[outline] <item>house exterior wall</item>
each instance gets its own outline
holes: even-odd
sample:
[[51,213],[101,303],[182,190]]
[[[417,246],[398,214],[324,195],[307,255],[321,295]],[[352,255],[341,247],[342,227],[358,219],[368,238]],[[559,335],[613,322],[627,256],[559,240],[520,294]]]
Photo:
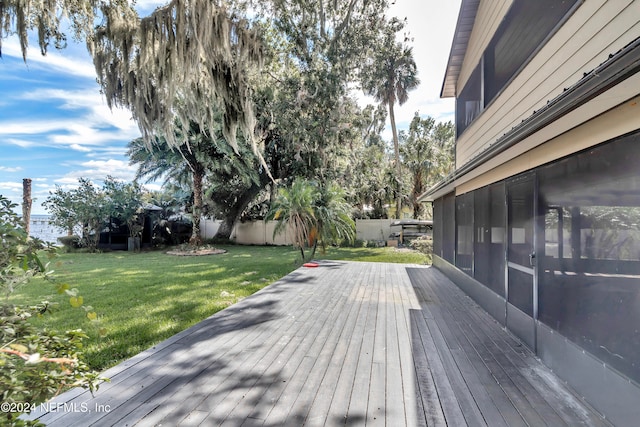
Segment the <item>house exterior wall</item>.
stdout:
[[[456,151],[456,171],[423,197],[434,202],[434,264],[527,345],[566,382],[615,425],[636,425],[640,415],[640,367],[637,360],[640,353],[640,188],[640,60],[640,0],[584,0],[578,3],[506,86],[469,121],[459,128]],[[484,48],[497,45],[491,40],[501,22],[511,22],[511,28],[519,28],[524,9],[508,9],[523,4],[523,0],[481,1],[458,80],[457,95],[482,60]],[[460,100],[474,102],[478,99],[463,93]]]
[[[593,101],[591,105],[579,109],[561,121],[526,139],[510,150],[485,163],[459,181],[456,187],[456,194],[462,194],[560,158],[640,128],[640,96],[636,96],[593,118],[580,126],[574,127],[575,122],[579,122],[592,106],[598,108],[609,108],[604,103],[617,99],[624,99],[640,87],[640,76],[634,76],[614,90],[620,95],[605,94]],[[548,140],[549,135],[560,134]]]
[[[582,3],[568,20],[503,91],[464,132],[457,141],[456,152],[456,166],[460,167],[493,143],[500,137],[555,97],[562,93],[564,89],[578,82],[585,72],[592,70],[607,59],[609,54],[616,52],[640,35],[640,3],[636,0],[592,0]],[[469,52],[469,64],[477,63],[478,51]],[[464,71],[460,76],[461,83],[467,75]],[[581,119],[586,120],[593,116],[580,115]],[[465,70],[473,70],[474,65],[465,66]],[[560,134],[545,136],[550,139]],[[483,5],[483,1],[480,6],[479,15]],[[482,45],[477,41],[478,48]]]
[[482,54],[503,18],[514,0],[490,0],[481,2],[479,6],[473,31],[469,40],[468,53],[464,60],[457,85],[458,91],[462,89],[473,71],[480,61]]

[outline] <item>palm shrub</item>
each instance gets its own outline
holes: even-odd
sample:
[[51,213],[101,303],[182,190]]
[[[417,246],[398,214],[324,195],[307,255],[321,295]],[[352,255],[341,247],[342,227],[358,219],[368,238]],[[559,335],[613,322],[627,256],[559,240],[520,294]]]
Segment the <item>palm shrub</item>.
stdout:
[[296,179],[289,188],[280,188],[268,214],[266,218],[275,220],[276,224],[273,235],[281,234],[289,230],[292,234],[292,240],[294,247],[299,248],[303,261],[305,260],[305,254],[304,249],[311,236],[312,230],[316,222],[314,207],[318,194],[316,190],[308,181],[300,179]]
[[352,206],[346,202],[344,190],[336,184],[331,183],[317,189],[317,198],[313,208],[316,220],[315,224],[316,234],[315,239],[313,239],[313,249],[311,257],[314,256],[319,240],[324,251],[328,243],[337,243],[343,241],[352,244],[355,238],[355,223],[351,217]]
[[345,240],[351,243],[355,237],[355,224],[350,215],[352,208],[345,200],[344,192],[340,187],[334,184],[320,186],[303,179],[296,179],[289,188],[280,188],[266,219],[272,219],[277,222],[274,231],[274,236],[289,230],[292,234],[292,241],[294,246],[299,248],[303,262],[306,258],[305,253],[305,247],[313,248],[310,257],[314,256],[319,242],[323,248],[329,243]]

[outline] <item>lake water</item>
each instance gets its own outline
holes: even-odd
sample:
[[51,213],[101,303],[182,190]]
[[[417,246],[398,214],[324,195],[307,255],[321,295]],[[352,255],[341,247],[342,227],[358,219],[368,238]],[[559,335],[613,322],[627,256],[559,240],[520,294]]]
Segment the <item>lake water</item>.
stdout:
[[46,242],[57,244],[57,238],[63,236],[68,235],[66,231],[50,224],[50,215],[31,215],[30,228],[30,235]]

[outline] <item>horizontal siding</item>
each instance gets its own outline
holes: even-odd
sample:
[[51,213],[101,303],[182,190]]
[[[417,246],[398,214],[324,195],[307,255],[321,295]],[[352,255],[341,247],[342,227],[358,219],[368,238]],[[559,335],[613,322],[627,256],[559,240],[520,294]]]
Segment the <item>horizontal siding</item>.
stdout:
[[459,93],[463,88],[471,74],[480,61],[482,54],[489,43],[493,35],[512,4],[513,0],[486,0],[480,2],[474,25],[468,46],[467,51],[458,80],[456,87],[456,92]]
[[[584,3],[527,66],[466,131],[457,141],[457,167],[462,166],[538,109],[580,80],[585,72],[590,71],[606,60],[611,52],[613,54],[640,35],[640,0],[619,0],[613,1],[591,0]],[[591,117],[584,117],[585,122]]]
[[[607,109],[607,102],[616,103],[625,98],[624,93],[640,87],[640,75],[636,75],[614,89],[618,92],[614,98],[612,93],[607,92],[535,135],[526,139],[516,146],[479,167],[457,182],[456,187],[456,195],[462,194],[518,174],[631,132],[640,129],[640,96],[627,100],[620,105],[601,114],[595,114],[597,108]],[[573,127],[579,116],[591,115],[597,116],[581,126]],[[536,146],[536,139],[542,138],[547,139],[552,132],[559,135],[546,143]]]

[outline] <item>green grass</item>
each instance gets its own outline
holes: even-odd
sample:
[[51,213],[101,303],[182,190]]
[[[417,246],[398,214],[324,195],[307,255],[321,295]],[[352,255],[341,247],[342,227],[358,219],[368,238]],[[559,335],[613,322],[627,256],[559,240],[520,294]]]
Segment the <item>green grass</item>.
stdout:
[[[86,343],[85,360],[93,369],[102,370],[114,365],[189,327],[273,282],[297,268],[299,252],[289,247],[225,246],[227,254],[196,257],[169,256],[163,252],[146,252],[140,253],[114,252],[97,254],[81,253],[62,254],[52,266],[57,284],[65,283],[78,290],[86,305],[90,305],[99,317],[97,325],[87,320],[84,309],[72,308],[68,302],[68,296],[57,294],[54,285],[36,280],[18,290],[11,298],[11,303],[28,305],[47,300],[58,304],[53,313],[33,320],[38,324],[59,331],[81,328],[91,337]],[[317,253],[316,259],[323,259],[411,263],[426,263],[426,256],[413,252],[397,251],[392,248],[330,248],[326,254]],[[106,336],[100,337],[98,328],[106,328]]]
[[398,249],[391,247],[385,247],[381,248],[329,248],[326,254],[322,254],[318,248],[316,258],[321,259],[344,260],[375,262],[400,263],[417,264],[430,264],[431,258],[426,255],[416,251],[402,249]]

